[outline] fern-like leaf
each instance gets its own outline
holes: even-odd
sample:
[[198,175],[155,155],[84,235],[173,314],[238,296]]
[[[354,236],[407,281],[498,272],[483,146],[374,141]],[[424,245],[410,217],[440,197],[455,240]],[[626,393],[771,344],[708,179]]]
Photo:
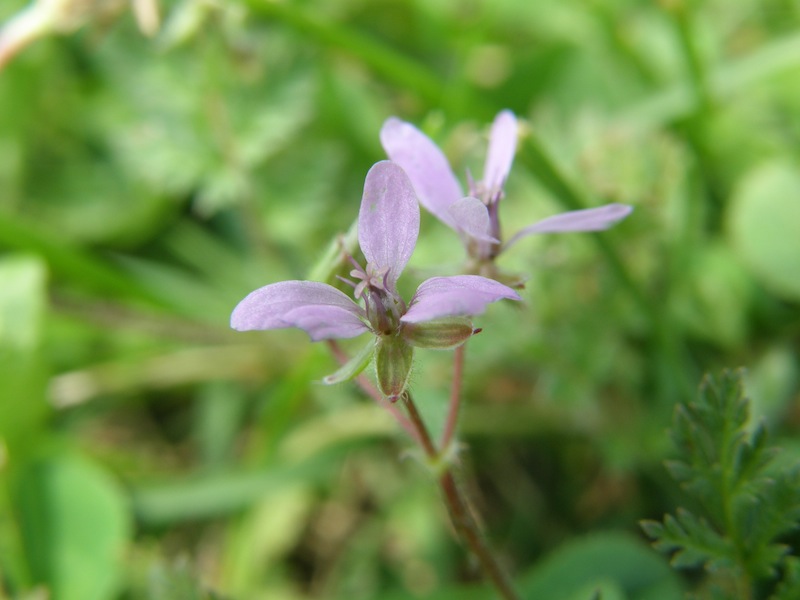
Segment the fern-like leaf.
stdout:
[[799,579],[796,558],[789,556],[791,549],[777,540],[796,528],[800,519],[800,466],[776,468],[774,459],[778,451],[770,447],[766,429],[759,424],[750,431],[749,403],[743,393],[742,372],[726,371],[717,379],[707,376],[701,385],[697,401],[677,406],[671,435],[679,456],[666,463],[668,470],[689,496],[699,502],[703,514],[697,515],[683,509],[665,517],[663,523],[648,521],[642,523],[645,533],[653,539],[655,548],[671,555],[674,567],[703,567],[710,572],[728,571],[744,585],[775,578],[779,572],[785,574],[775,599],[800,598],[794,578]]

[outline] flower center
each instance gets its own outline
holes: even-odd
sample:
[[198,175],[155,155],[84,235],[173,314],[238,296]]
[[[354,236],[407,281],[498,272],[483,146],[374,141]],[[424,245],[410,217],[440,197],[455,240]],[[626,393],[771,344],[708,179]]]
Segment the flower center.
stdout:
[[377,268],[372,265],[368,264],[366,271],[359,266],[350,272],[350,276],[361,281],[355,286],[354,295],[356,299],[360,299],[367,291],[388,292],[387,285],[388,267]]
[[373,332],[379,335],[395,335],[399,330],[400,318],[405,312],[407,307],[394,288],[394,284],[389,281],[389,267],[378,267],[369,263],[365,270],[355,259],[348,255],[348,260],[355,268],[348,273],[355,281],[342,278],[345,282],[354,287],[354,296],[356,300],[364,299],[366,314]]

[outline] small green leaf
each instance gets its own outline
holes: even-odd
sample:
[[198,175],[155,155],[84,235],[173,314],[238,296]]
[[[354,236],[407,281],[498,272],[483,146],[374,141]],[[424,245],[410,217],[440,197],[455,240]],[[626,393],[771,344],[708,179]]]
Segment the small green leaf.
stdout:
[[664,526],[660,522],[652,520],[642,520],[639,524],[647,536],[653,539],[657,539],[662,537],[664,532]]
[[712,570],[731,563],[734,552],[732,545],[710,526],[704,519],[698,518],[688,511],[683,509],[678,509],[676,516],[667,515],[664,520],[664,525],[659,537],[654,543],[655,547],[661,551],[674,553],[671,560],[672,565],[679,568],[703,565]]
[[370,339],[364,347],[346,363],[335,372],[323,378],[323,383],[330,385],[351,380],[362,372],[368,366],[374,355],[376,343],[374,338],[370,337]]

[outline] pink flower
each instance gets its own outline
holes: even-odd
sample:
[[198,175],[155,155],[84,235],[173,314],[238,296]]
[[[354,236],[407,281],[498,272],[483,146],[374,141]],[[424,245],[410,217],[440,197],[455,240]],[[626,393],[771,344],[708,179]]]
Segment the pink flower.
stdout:
[[514,290],[493,280],[474,275],[431,278],[422,283],[408,304],[397,294],[396,283],[412,254],[418,237],[420,216],[417,199],[409,178],[400,166],[390,161],[382,161],[373,166],[367,174],[358,221],[359,244],[367,262],[365,269],[351,258],[354,268],[351,274],[355,301],[339,290],[325,283],[306,281],[286,281],[268,285],[252,292],[237,305],[231,316],[231,327],[241,331],[295,327],[306,331],[313,341],[353,337],[369,332],[374,335],[374,342],[347,371],[347,379],[366,367],[374,353],[380,389],[389,399],[396,399],[405,389],[410,371],[413,347],[450,348],[460,345],[474,333],[468,317],[482,313],[488,304],[503,299],[521,299]]
[[505,110],[499,113],[493,122],[482,180],[475,181],[468,175],[469,194],[465,195],[444,154],[428,137],[412,125],[395,117],[388,118],[380,131],[380,139],[388,157],[406,171],[423,206],[445,224],[459,233],[470,257],[480,263],[491,261],[523,237],[540,233],[548,233],[604,230],[629,215],[633,207],[615,203],[595,208],[567,212],[540,221],[519,230],[506,243],[502,242],[498,209],[500,201],[504,196],[504,185],[512,165],[517,143],[517,121],[512,112]]

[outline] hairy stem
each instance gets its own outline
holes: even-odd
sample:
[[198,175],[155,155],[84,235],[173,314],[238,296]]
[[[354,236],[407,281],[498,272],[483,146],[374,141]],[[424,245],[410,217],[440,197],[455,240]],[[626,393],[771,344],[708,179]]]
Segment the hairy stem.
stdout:
[[[444,464],[438,480],[453,525],[461,539],[469,548],[478,560],[484,575],[490,580],[503,600],[520,600],[520,597],[515,590],[508,575],[498,561],[493,550],[478,526],[464,493],[457,484],[450,465]],[[440,455],[435,446],[425,424],[410,395],[405,392],[403,399],[412,424],[417,431],[419,440],[427,458],[435,464],[439,462]]]

